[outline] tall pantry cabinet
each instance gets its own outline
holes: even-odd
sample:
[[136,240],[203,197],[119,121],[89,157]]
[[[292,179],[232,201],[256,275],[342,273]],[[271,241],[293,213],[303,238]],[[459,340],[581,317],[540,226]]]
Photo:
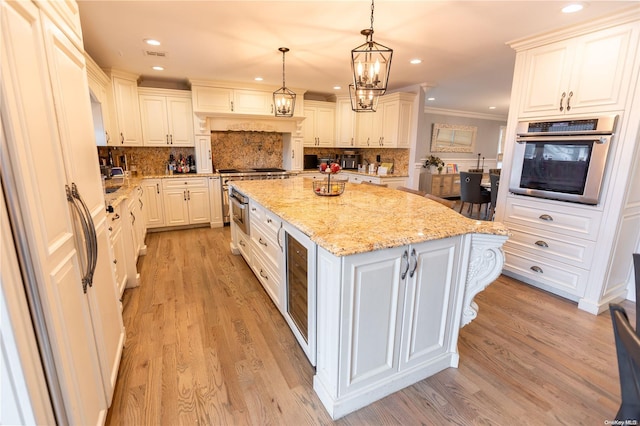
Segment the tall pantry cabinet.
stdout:
[[[640,88],[640,7],[634,6],[621,13],[557,31],[515,41],[510,44],[517,52],[502,175],[507,184],[500,185],[495,218],[508,226],[512,234],[504,246],[505,256],[504,272],[531,284],[577,302],[580,309],[597,314],[607,309],[609,303],[626,299],[628,286],[632,281],[632,252],[640,250],[640,178],[638,168],[640,161]],[[517,121],[592,118],[600,115],[618,115],[618,123],[609,151],[599,203],[595,206],[529,197],[508,193]]]
[[26,288],[30,289],[30,305],[42,321],[33,324],[40,339],[41,352],[58,423],[102,425],[112,398],[125,336],[110,254],[103,193],[96,152],[86,70],[77,5],[74,1],[57,2],[6,1],[1,0],[0,29],[2,36],[0,65],[2,106],[2,174],[3,190],[12,221],[20,238],[15,239],[16,248],[2,247],[30,254],[23,265]]

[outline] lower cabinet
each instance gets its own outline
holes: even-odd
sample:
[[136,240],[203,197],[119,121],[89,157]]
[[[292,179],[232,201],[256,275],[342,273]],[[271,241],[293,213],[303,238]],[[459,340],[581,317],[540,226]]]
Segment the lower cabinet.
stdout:
[[118,297],[121,299],[128,280],[127,269],[127,254],[125,238],[123,236],[123,228],[122,224],[123,220],[123,216],[121,213],[121,206],[120,206],[107,216],[107,223],[113,255],[113,267],[116,278],[116,288]]
[[146,254],[146,243],[145,245],[146,229],[143,212],[144,210],[144,203],[142,199],[142,189],[138,185],[132,192],[127,204],[128,214],[128,219],[130,223],[131,240],[133,241],[134,253],[135,257]]
[[460,174],[440,174],[422,173],[419,188],[420,190],[436,196],[444,198],[449,197],[460,197]]
[[143,190],[144,214],[145,223],[147,228],[155,228],[165,226],[162,181],[161,179],[144,179],[141,185]]
[[165,218],[165,226],[175,226],[195,224],[209,223],[211,219],[211,213],[209,195],[209,188],[207,178],[171,178],[163,179],[163,195]]
[[458,356],[456,348],[463,291],[455,286],[461,266],[462,236],[337,258],[319,247],[317,266],[317,361],[314,387],[334,419],[371,402],[371,395],[375,393],[379,398],[404,387],[403,383],[411,379],[412,384],[418,376],[426,377],[450,366],[457,366]]
[[210,219],[210,227],[223,227],[224,225],[222,209],[222,192],[221,184],[219,176],[208,177],[208,183],[210,204],[211,208]]

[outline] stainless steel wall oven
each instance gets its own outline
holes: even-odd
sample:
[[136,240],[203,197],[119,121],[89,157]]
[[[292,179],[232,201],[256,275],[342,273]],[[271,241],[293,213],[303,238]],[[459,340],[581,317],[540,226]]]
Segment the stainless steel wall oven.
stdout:
[[617,123],[617,115],[590,118],[520,122],[517,128],[517,135],[509,186],[510,192],[537,197],[594,205],[598,203],[605,171],[606,161]]

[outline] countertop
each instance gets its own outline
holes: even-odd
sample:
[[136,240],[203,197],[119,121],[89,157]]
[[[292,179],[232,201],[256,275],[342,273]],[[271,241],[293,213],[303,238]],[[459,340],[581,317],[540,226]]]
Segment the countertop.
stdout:
[[449,208],[427,198],[395,189],[347,183],[344,194],[337,196],[317,196],[312,189],[313,179],[300,177],[282,180],[252,181],[234,181],[230,184],[310,237],[310,239],[336,256],[343,256],[472,233],[509,236],[508,229],[501,223],[469,219]]
[[[408,174],[394,174],[380,175],[373,173],[359,172],[358,170],[346,169],[342,169],[342,172],[370,177],[383,178],[404,178],[408,177]],[[300,175],[315,173],[320,173],[319,169],[306,169],[301,171],[295,172],[290,173],[296,173]]]

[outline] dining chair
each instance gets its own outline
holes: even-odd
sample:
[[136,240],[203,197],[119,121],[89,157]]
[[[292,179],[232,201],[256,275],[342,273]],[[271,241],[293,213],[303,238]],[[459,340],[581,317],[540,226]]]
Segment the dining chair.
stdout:
[[465,203],[471,204],[469,217],[473,216],[473,209],[475,204],[479,204],[478,214],[478,218],[480,218],[483,203],[487,205],[486,214],[488,214],[488,207],[491,202],[491,193],[482,187],[481,184],[483,173],[478,173],[460,172],[460,208],[459,212],[462,213]]
[[612,320],[615,342],[618,366],[620,387],[621,391],[621,404],[615,418],[618,421],[623,421],[627,419],[640,419],[640,338],[633,329],[629,321],[625,310],[622,306],[615,304],[610,304],[609,309]]
[[494,219],[496,205],[499,186],[500,176],[499,174],[490,174],[490,212],[489,219],[492,220]]

